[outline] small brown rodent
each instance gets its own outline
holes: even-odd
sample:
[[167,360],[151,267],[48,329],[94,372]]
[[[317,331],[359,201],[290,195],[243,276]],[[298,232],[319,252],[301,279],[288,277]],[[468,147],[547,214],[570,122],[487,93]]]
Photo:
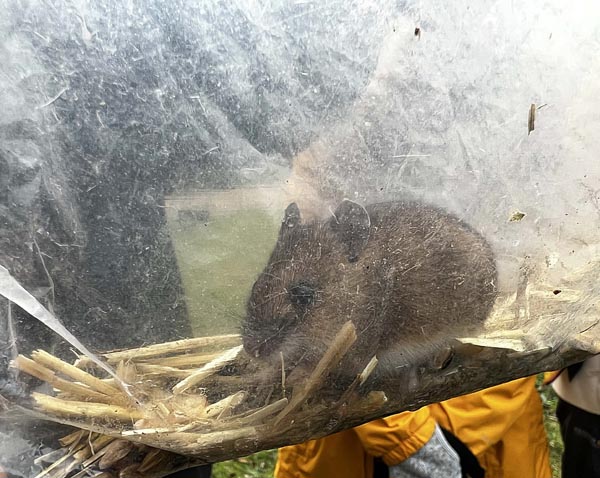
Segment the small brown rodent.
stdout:
[[244,348],[251,355],[281,365],[281,351],[287,369],[299,365],[313,367],[327,349],[332,339],[346,321],[353,320],[358,338],[350,351],[352,361],[345,360],[349,374],[359,372],[373,355],[399,354],[409,360],[464,333],[485,320],[495,300],[496,267],[492,250],[484,238],[459,219],[436,208],[418,203],[394,202],[374,204],[365,207],[345,199],[327,221],[303,223],[295,202],[287,207],[277,243],[266,267],[254,284],[247,306],[247,315],[242,331]]

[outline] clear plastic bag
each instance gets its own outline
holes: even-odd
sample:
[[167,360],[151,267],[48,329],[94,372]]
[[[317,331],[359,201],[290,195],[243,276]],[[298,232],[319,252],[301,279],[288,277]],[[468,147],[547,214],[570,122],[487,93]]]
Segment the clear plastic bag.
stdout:
[[[57,460],[49,476],[71,476],[82,471],[162,476],[178,468],[225,459],[328,434],[376,418],[545,370],[556,369],[597,352],[598,198],[600,179],[596,158],[599,24],[594,2],[566,5],[554,0],[530,5],[419,2],[293,3],[146,2],[138,6],[105,0],[96,4],[6,5],[2,23],[0,153],[0,391],[5,418],[0,422],[2,466],[25,477]],[[42,426],[41,419],[77,428]]]

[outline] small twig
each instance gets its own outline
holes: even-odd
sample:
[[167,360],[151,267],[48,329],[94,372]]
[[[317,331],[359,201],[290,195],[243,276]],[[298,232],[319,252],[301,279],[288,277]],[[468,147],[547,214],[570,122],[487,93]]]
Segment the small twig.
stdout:
[[53,463],[59,459],[67,453],[67,449],[61,448],[59,449],[53,450],[45,454],[34,459],[34,464],[40,466],[44,463]]
[[216,416],[218,420],[222,418],[234,408],[240,404],[244,400],[246,396],[246,392],[240,391],[234,394],[227,397],[219,401],[214,403],[207,407],[205,413],[207,417],[212,417]]
[[282,351],[280,351],[281,367],[281,380],[282,394],[282,398],[286,398],[286,389],[285,385],[286,379],[285,369],[284,356]]
[[287,416],[292,413],[303,404],[306,400],[322,383],[332,368],[337,365],[353,344],[357,340],[356,329],[352,321],[347,321],[340,330],[306,382],[303,388],[294,394],[290,403],[278,416],[273,424],[276,426]]
[[[74,454],[73,455],[73,461],[68,467],[67,465],[66,474],[67,474],[94,454],[93,449],[91,446],[86,445]],[[94,442],[96,449],[102,448],[115,439],[112,437],[105,435],[96,435]]]
[[217,358],[220,354],[218,353],[205,353],[201,354],[187,354],[170,357],[149,358],[139,362],[134,359],[135,363],[138,365],[142,364],[151,365],[158,365],[168,367],[172,367],[180,369],[189,368],[196,368],[205,364]]
[[256,424],[260,422],[265,418],[274,414],[280,411],[288,404],[288,398],[283,398],[272,403],[264,407],[260,408],[239,420],[245,424]]
[[212,375],[230,363],[235,359],[242,349],[241,345],[227,351],[212,361],[206,364],[185,379],[176,384],[172,389],[173,393],[178,394],[182,393],[192,387],[196,385],[208,376]]
[[595,326],[600,322],[600,320],[597,320],[592,324],[579,332],[581,334],[586,332]]
[[93,402],[87,402],[64,400],[36,392],[33,392],[31,396],[35,401],[39,409],[52,414],[60,416],[74,416],[83,419],[90,419],[94,421],[97,419],[114,419],[129,422],[144,418],[144,414],[140,410],[134,409],[130,409],[119,406]]
[[530,106],[528,118],[528,136],[535,128],[535,127],[536,105],[532,103]]
[[155,435],[179,433],[183,433],[196,428],[204,427],[207,429],[209,420],[205,420],[202,422],[193,422],[182,426],[172,427],[136,428],[132,430],[125,430],[120,432],[120,435],[124,437]]
[[[145,454],[142,461],[139,466],[139,471],[145,474],[142,476],[146,476],[146,472],[153,468],[156,463],[161,461],[161,455],[169,453],[162,450],[154,448],[149,448]],[[152,475],[152,473],[149,474]]]
[[36,109],[39,109],[44,108],[52,104],[56,101],[69,89],[68,87],[64,87],[58,94],[49,100],[45,103],[37,107]]
[[[195,349],[211,346],[211,347],[229,345],[240,342],[240,336],[235,334],[210,337],[199,337],[152,345],[144,347],[135,348],[105,353],[103,355],[108,362],[113,364],[125,360],[131,359],[137,361],[148,358],[185,352]],[[83,357],[75,363],[79,367],[87,366],[91,362],[87,357]]]
[[32,31],[33,35],[34,34],[43,40],[47,43],[49,43],[49,38],[46,37],[35,31]]
[[143,459],[140,465],[139,470],[140,473],[145,474],[152,469],[157,469],[161,465],[168,459],[173,459],[173,456],[169,452],[155,448],[151,448],[148,452]]
[[14,360],[18,355],[17,341],[16,336],[16,332],[12,316],[12,303],[7,300],[7,319],[8,339],[9,343],[8,344],[10,348],[11,359]]
[[[106,126],[103,122],[100,116],[99,110],[95,110],[97,111],[95,113],[98,120],[98,121],[103,128],[106,128]],[[89,193],[89,190],[88,191]]]
[[36,474],[35,478],[41,478],[46,475],[66,461],[73,455],[70,454],[66,454],[61,458],[45,469],[37,475]]
[[47,277],[49,283],[51,295],[51,305],[50,310],[52,313],[54,308],[55,302],[55,291],[54,282],[46,266],[42,253],[34,235],[33,242],[35,246],[37,251],[43,268]]
[[155,377],[166,377],[172,379],[174,378],[183,379],[189,376],[196,371],[193,369],[181,369],[172,367],[141,363],[136,365],[136,369],[140,372],[146,376],[151,375]]
[[216,146],[209,149],[202,154],[202,156],[206,156],[206,155],[210,154],[210,153],[220,149],[220,147],[218,146]]
[[188,97],[191,99],[196,99],[200,105],[202,109],[204,114],[206,115],[207,113],[205,108],[201,100],[201,97],[198,95],[192,95]]
[[402,154],[400,155],[394,155],[390,157],[393,159],[405,158],[422,157],[429,157],[432,155],[430,154]]
[[372,358],[366,366],[359,376],[359,386],[362,386],[375,369],[378,364],[378,360],[376,356],[373,356]]
[[[111,473],[104,471],[98,474],[93,474],[89,469],[85,468],[84,469],[80,471],[76,474],[68,478],[89,478],[93,476],[95,478],[111,478],[115,477]],[[65,478],[63,477],[52,477],[55,478]]]
[[86,430],[77,430],[68,435],[64,437],[59,439],[59,444],[60,442],[61,446],[66,447],[78,442],[83,436],[86,432]]
[[116,401],[114,396],[106,395],[91,389],[81,384],[68,381],[56,376],[54,371],[26,357],[20,355],[10,364],[19,370],[48,383],[54,388],[63,392],[70,393],[82,399],[92,399],[103,403]]
[[86,372],[42,350],[36,350],[31,355],[32,359],[36,362],[41,364],[51,369],[64,374],[74,379],[87,385],[94,390],[109,396],[114,397],[120,395],[120,390],[114,387]]
[[367,379],[371,374],[378,364],[378,360],[376,356],[373,356],[369,362],[365,367],[361,373],[357,375],[355,379],[334,406],[336,408],[343,405],[348,402],[348,400],[352,394],[358,387],[362,386]]
[[188,440],[186,436],[182,437],[185,441],[183,441],[182,445],[185,443],[193,444],[193,449],[199,450],[198,456],[202,456],[201,452],[203,448],[214,446],[215,443],[228,443],[231,447],[237,440],[246,439],[255,439],[259,436],[257,432],[257,427],[250,426],[229,430],[219,430],[221,431],[192,435],[195,441]]
[[131,442],[124,440],[114,440],[103,449],[104,453],[98,464],[98,468],[102,470],[112,467],[113,465],[126,456],[133,450],[133,445]]

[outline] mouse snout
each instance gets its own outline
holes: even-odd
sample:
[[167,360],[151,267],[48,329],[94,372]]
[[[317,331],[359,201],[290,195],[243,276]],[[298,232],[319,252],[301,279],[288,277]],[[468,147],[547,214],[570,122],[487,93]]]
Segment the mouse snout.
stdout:
[[244,346],[249,355],[255,358],[263,358],[269,355],[269,351],[273,348],[268,340],[260,340],[262,341],[257,341],[251,344],[245,345]]
[[287,330],[286,323],[290,322],[289,317],[279,316],[275,316],[269,323],[269,324],[259,328],[253,327],[246,327],[242,336],[244,348],[249,355],[256,358],[265,358],[273,353],[281,343]]
[[255,337],[250,336],[245,333],[242,337],[243,348],[250,356],[258,358],[261,356],[261,340]]

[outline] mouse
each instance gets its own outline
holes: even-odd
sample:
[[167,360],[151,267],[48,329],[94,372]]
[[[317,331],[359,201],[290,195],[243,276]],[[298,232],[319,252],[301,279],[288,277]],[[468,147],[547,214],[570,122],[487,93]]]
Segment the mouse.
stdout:
[[482,326],[495,301],[497,272],[493,251],[484,237],[461,219],[437,207],[417,202],[383,202],[364,206],[351,200],[343,200],[327,219],[303,221],[298,206],[293,202],[286,208],[278,237],[267,264],[254,283],[247,304],[247,312],[242,327],[243,348],[251,356],[288,371],[298,367],[309,371],[315,367],[344,323],[350,320],[355,325],[357,339],[346,355],[340,368],[350,375],[360,372],[373,356],[387,356],[397,368],[399,359],[410,363],[447,344],[452,340]]

